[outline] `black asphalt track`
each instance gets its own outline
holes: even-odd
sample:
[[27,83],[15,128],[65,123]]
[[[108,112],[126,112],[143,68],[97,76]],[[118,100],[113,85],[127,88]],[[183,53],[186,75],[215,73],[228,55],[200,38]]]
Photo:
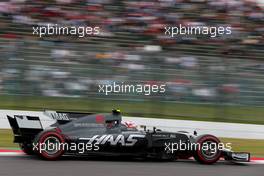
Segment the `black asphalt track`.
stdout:
[[165,162],[157,161],[135,160],[130,160],[110,158],[88,158],[65,157],[58,161],[44,161],[35,156],[0,156],[0,176],[80,176],[78,175],[85,176],[264,176],[264,165],[241,164],[237,164],[226,162],[219,162],[213,165],[203,165],[199,164],[194,161],[185,161]]

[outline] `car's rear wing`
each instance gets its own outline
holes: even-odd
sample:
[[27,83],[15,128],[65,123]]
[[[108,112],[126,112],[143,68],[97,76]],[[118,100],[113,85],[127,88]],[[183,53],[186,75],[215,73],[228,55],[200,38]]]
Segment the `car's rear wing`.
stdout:
[[39,117],[28,116],[20,115],[15,115],[12,117],[8,115],[7,114],[7,118],[12,129],[14,134],[14,142],[17,143],[29,142],[33,140],[36,135],[43,130],[43,127],[39,118]]
[[46,110],[43,112],[33,112],[32,110],[32,115],[28,115],[31,113],[26,113],[23,111],[13,114],[7,114],[7,118],[14,134],[14,142],[17,143],[30,142],[34,139],[36,135],[48,127],[55,127],[58,125],[65,124],[81,117],[83,117],[94,113],[71,112],[53,111],[46,111]]

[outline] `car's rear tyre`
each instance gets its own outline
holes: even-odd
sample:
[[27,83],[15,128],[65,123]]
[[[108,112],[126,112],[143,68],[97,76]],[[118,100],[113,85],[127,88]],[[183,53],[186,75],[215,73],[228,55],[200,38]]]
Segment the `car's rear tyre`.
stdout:
[[32,145],[31,145],[27,143],[19,143],[19,145],[21,149],[25,154],[29,155],[33,155],[34,153]]
[[[38,141],[39,145],[38,155],[43,159],[48,160],[56,160],[60,158],[65,152],[65,151],[62,144],[65,144],[65,140],[63,136],[56,132],[51,131],[43,133],[41,136],[40,136]],[[42,148],[41,146],[42,144]],[[51,147],[48,147],[49,146]]]
[[221,152],[218,147],[220,142],[220,140],[216,137],[212,135],[204,135],[197,137],[196,142],[197,146],[198,146],[196,151],[194,153],[194,157],[197,162],[204,164],[213,164],[217,162],[220,158],[221,156]]

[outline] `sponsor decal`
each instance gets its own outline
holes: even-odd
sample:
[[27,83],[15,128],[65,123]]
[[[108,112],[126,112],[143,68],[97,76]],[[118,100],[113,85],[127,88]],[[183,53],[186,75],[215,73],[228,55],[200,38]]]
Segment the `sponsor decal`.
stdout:
[[68,114],[62,113],[51,113],[51,117],[56,120],[65,120],[69,121],[70,120],[67,115]]
[[59,120],[70,121],[70,119],[67,114],[68,113],[58,113],[55,111],[44,111],[44,114],[50,117],[55,120]]
[[145,136],[146,135],[138,134],[133,134],[129,135],[126,139],[124,135],[121,134],[116,136],[114,135],[105,135],[99,136],[101,135],[96,135],[90,138],[79,138],[79,140],[87,140],[89,144],[91,144],[95,142],[95,144],[102,144],[110,143],[110,145],[114,145],[121,144],[123,146],[134,146],[138,140],[138,138],[144,138]]

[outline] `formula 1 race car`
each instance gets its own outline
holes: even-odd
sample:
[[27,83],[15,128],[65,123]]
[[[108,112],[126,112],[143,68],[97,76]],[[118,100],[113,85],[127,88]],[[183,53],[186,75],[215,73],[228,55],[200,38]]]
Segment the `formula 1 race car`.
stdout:
[[197,161],[204,164],[212,164],[216,162],[221,158],[231,161],[240,162],[250,162],[250,153],[236,153],[224,147],[219,147],[221,143],[219,139],[213,135],[207,134],[198,136],[196,132],[193,134],[183,131],[175,132],[166,132],[156,128],[149,130],[144,125],[142,130],[138,130],[135,126],[127,123],[122,123],[121,114],[119,110],[113,110],[110,114],[100,114],[78,113],[67,112],[45,111],[42,116],[38,115],[28,115],[18,114],[6,115],[13,130],[15,143],[19,143],[22,150],[27,154],[31,155],[35,154],[46,160],[56,160],[64,155],[85,156],[121,156],[143,158],[164,159],[168,160],[185,159],[192,157]]

